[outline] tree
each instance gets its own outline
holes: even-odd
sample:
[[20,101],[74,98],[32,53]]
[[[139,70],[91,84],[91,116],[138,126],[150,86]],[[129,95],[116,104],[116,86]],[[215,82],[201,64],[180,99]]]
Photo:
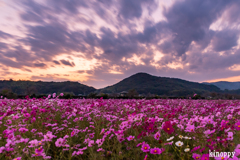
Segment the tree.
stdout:
[[27,86],[26,89],[26,93],[27,95],[31,95],[37,92],[37,90],[35,86],[29,86],[31,87]]
[[100,96],[104,98],[102,99],[108,99],[108,94],[104,93],[101,93]]
[[91,93],[86,97],[91,98],[96,98],[97,94],[98,93]]
[[129,98],[133,98],[138,95],[138,92],[134,89],[130,89],[127,94],[127,95]]

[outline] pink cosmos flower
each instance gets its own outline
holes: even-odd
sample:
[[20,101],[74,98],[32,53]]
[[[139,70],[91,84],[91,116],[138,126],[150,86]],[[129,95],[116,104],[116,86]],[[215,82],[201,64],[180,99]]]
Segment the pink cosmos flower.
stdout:
[[65,139],[61,138],[57,139],[57,141],[55,143],[56,147],[60,147],[64,145],[65,141]]
[[209,160],[209,154],[203,154],[201,158],[201,160]]
[[150,147],[146,142],[144,145],[143,143],[141,150],[144,152],[149,152],[150,148]]
[[234,152],[235,150],[235,156],[236,156],[240,155],[240,144],[238,144],[235,149]]
[[197,146],[195,147],[190,151],[193,152],[194,152],[201,148],[201,146]]
[[236,130],[239,131],[240,129],[240,121],[239,121],[234,124],[236,125],[234,125]]
[[215,157],[215,160],[228,160],[228,157],[227,157],[221,156],[223,157]]
[[46,155],[43,153],[38,154],[40,153],[34,153],[36,154],[32,154],[32,157],[40,157]]
[[228,136],[227,140],[233,140],[233,132],[228,132]]
[[229,121],[222,120],[221,123],[221,129],[223,130],[227,125]]
[[140,143],[135,146],[138,147],[144,143]]
[[128,137],[127,136],[127,140],[130,141],[134,139],[136,137],[131,135]]
[[89,143],[90,140],[92,140],[88,138],[84,140],[84,143]]
[[49,133],[48,131],[46,135],[44,135],[44,141],[50,141],[48,142],[52,141],[53,138],[57,138],[57,136],[53,135],[52,132],[49,131]]
[[83,148],[78,149],[81,151],[88,149],[87,148],[87,147],[83,147]]
[[88,146],[91,147],[92,147],[93,143],[94,145],[94,140],[90,140],[88,143]]
[[105,150],[101,148],[100,148],[96,151],[98,152],[103,151],[104,153]]
[[13,160],[21,160],[21,157],[16,157],[18,158],[14,158]]
[[35,139],[36,140],[33,140],[29,142],[30,146],[29,145],[30,148],[35,147],[36,147],[40,144],[38,143],[42,143],[41,142]]
[[43,153],[44,149],[41,147],[43,146],[40,147],[36,149],[35,148],[35,152],[39,154]]
[[25,128],[21,128],[20,127],[19,132],[24,133],[28,131],[29,130]]
[[0,147],[0,153],[4,153],[3,152],[5,149],[5,147]]
[[200,160],[201,156],[201,155],[194,153],[193,153],[192,157],[196,160]]
[[163,151],[159,148],[152,148],[154,149],[150,149],[150,153],[153,154],[161,154],[162,152]]
[[160,136],[160,133],[158,131],[156,134],[155,132],[154,138],[157,140],[159,140]]
[[77,155],[83,154],[83,151],[74,151],[72,154],[72,156]]
[[96,141],[96,145],[97,143],[99,148],[102,144],[103,144],[104,140],[105,139],[97,139]]
[[8,125],[12,124],[12,121],[8,119],[6,122]]
[[193,125],[187,125],[186,129],[184,130],[187,132],[194,132],[195,126]]
[[71,133],[71,137],[72,137],[76,134],[75,133],[73,130]]
[[145,155],[144,160],[147,160],[147,156],[149,155]]
[[90,134],[89,135],[89,136],[91,139],[94,138],[94,134],[96,133],[92,133]]

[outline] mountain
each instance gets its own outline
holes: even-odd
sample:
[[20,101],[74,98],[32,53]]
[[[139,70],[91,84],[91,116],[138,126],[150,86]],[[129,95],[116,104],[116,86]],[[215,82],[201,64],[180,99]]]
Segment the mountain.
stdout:
[[210,83],[206,82],[203,82],[203,84],[209,84],[214,85],[221,89],[222,90],[228,89],[229,90],[236,90],[240,89],[240,82],[230,82],[224,81],[220,81],[218,82],[214,82]]
[[27,94],[27,95],[35,93],[36,94],[50,94],[55,92],[57,93],[66,92],[70,92],[76,94],[74,95],[83,94],[88,94],[95,91],[96,90],[95,88],[84,85],[77,82],[72,82],[68,81],[64,82],[52,82],[32,81],[18,81],[8,80],[10,81],[2,80],[4,81],[0,81],[0,91],[3,92],[3,90],[10,90],[15,93],[19,95],[23,95]]
[[185,96],[191,94],[197,93],[198,94],[202,94],[212,92],[220,92],[219,88],[213,85],[208,85],[195,82],[191,82],[184,80],[175,78],[159,77],[155,76],[145,73],[138,73],[136,74],[124,79],[118,83],[114,84],[115,85],[110,86],[97,90],[98,93],[102,92],[103,93],[118,93],[124,91],[129,91],[130,89],[134,89],[140,94],[148,94],[148,93],[161,95],[174,96]]

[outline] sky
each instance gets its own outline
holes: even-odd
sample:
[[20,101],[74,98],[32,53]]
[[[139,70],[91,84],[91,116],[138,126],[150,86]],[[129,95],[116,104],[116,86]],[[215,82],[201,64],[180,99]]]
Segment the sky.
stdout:
[[0,0],[0,79],[44,81],[75,81],[98,89],[115,84],[123,79],[139,72],[145,72],[155,76],[180,78],[185,80],[197,82],[234,81],[240,81],[240,1],[236,0],[121,0]]

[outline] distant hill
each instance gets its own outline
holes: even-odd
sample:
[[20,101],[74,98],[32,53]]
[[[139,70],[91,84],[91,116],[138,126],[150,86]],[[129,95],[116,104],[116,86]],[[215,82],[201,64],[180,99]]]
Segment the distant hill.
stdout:
[[200,94],[212,92],[220,92],[219,88],[213,85],[208,85],[195,82],[190,82],[185,80],[174,78],[161,77],[153,76],[149,74],[145,73],[138,73],[124,79],[118,83],[114,84],[115,85],[110,86],[97,90],[98,93],[102,92],[103,93],[118,93],[124,91],[129,91],[130,89],[134,89],[140,94],[148,94],[148,93],[161,95],[174,96],[184,96],[195,93]]
[[37,94],[48,94],[56,92],[56,93],[65,92],[74,93],[75,95],[82,94],[88,94],[97,90],[95,88],[84,85],[77,82],[72,82],[68,81],[64,82],[52,82],[32,81],[16,81],[8,80],[10,81],[2,80],[4,81],[0,81],[0,91],[2,91],[8,89],[15,93],[19,95],[29,95],[34,93]]
[[240,82],[230,82],[224,81],[220,81],[218,82],[214,82],[210,83],[206,82],[203,82],[203,84],[209,84],[214,85],[221,89],[222,90],[228,89],[229,90],[236,90],[240,89]]

